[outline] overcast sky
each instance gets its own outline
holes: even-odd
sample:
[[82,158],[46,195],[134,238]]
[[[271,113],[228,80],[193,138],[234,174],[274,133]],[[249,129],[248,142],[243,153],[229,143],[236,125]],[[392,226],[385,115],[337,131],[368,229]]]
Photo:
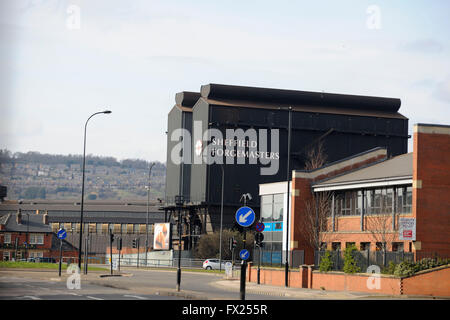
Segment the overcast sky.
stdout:
[[82,154],[84,122],[92,113],[106,109],[113,110],[111,115],[98,115],[88,123],[87,154],[162,161],[166,161],[166,146],[167,114],[174,104],[175,94],[180,91],[198,91],[202,84],[215,83],[400,98],[403,103],[399,111],[410,119],[410,135],[414,123],[450,124],[450,57],[449,53],[450,1],[243,1],[57,0],[0,0],[0,148],[18,152],[37,151],[43,153]]

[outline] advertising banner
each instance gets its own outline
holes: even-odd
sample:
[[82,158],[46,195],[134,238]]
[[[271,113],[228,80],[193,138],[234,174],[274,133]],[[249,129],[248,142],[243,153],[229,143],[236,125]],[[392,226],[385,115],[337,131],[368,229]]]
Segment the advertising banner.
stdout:
[[153,249],[156,250],[169,250],[170,248],[170,223],[155,223],[154,226],[154,236]]

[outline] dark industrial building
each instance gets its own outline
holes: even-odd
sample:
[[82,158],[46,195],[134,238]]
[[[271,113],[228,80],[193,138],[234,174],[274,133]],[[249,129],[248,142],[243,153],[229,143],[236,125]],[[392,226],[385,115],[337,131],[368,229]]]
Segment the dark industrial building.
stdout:
[[[401,99],[326,93],[211,84],[201,86],[200,92],[177,92],[175,99],[176,103],[168,115],[166,196],[164,209],[171,217],[175,217],[178,207],[175,202],[175,196],[182,195],[184,199],[182,210],[185,214],[185,234],[196,235],[218,229],[220,222],[222,183],[222,167],[224,171],[224,211],[223,222],[225,228],[235,226],[235,210],[244,204],[240,201],[243,194],[251,193],[253,200],[246,202],[259,214],[259,184],[286,181],[288,145],[288,121],[291,108],[291,149],[290,170],[303,170],[308,151],[321,143],[328,162],[333,162],[376,147],[385,147],[389,157],[407,153],[408,131],[408,119],[398,112],[401,104]],[[240,146],[244,148],[245,164],[237,164],[239,138],[235,138],[233,156],[234,164],[209,164],[201,160],[207,147],[216,144],[215,154],[226,145],[230,146],[230,140],[226,140],[228,129],[237,130],[242,129],[245,134],[251,128],[258,136],[244,135],[245,143]],[[248,155],[252,146],[259,148],[262,144],[261,129],[266,131],[268,139],[266,160],[271,160],[270,165],[259,160],[252,164]],[[224,136],[222,141],[211,135],[202,136],[206,129],[215,129],[215,137],[218,131]],[[278,169],[275,174],[261,174],[261,169],[271,165]],[[182,154],[184,162],[179,164],[174,162],[174,154]],[[187,129],[176,141],[177,134],[173,131],[181,128]],[[274,149],[275,142],[279,142],[279,150]],[[179,153],[177,147],[184,146],[183,150]],[[185,138],[187,132],[191,135]],[[275,140],[271,140],[274,133]]]

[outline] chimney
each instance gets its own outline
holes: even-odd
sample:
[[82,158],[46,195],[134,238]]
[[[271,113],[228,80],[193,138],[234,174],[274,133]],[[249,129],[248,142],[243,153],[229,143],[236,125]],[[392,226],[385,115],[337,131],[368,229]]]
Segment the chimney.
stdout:
[[48,213],[46,210],[45,213],[43,216],[43,222],[46,226],[47,225],[49,224],[48,219]]
[[22,224],[22,216],[21,209],[18,209],[16,217],[17,224]]

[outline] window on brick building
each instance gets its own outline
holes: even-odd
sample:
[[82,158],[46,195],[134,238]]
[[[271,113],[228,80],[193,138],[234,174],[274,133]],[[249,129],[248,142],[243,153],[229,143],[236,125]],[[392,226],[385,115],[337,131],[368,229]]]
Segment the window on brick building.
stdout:
[[397,212],[400,213],[411,213],[412,203],[412,186],[403,186],[405,187],[400,187],[396,189],[396,202]]
[[6,244],[10,244],[11,242],[11,234],[9,233],[5,233],[4,236],[4,243]]
[[332,250],[335,251],[340,250],[341,248],[341,243],[339,242],[333,242],[332,245]]
[[32,234],[34,233],[30,234],[30,244],[44,244],[44,234]]

